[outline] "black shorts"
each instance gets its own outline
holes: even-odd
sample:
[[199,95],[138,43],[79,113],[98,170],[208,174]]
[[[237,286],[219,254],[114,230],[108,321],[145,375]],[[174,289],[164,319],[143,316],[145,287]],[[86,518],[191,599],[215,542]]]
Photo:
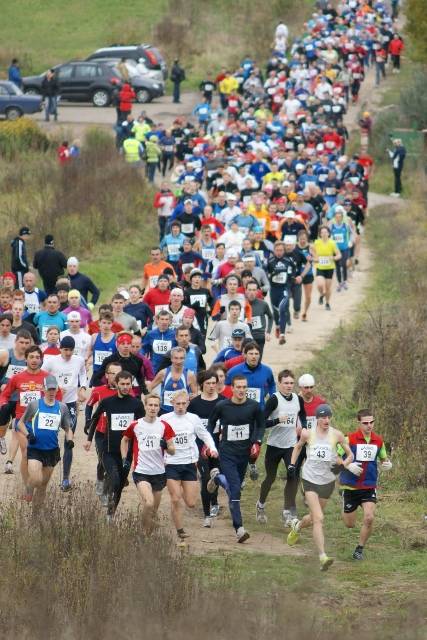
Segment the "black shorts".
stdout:
[[165,488],[166,484],[166,474],[156,474],[152,475],[133,472],[132,476],[136,486],[140,482],[146,482],[150,484],[153,492],[161,492]]
[[188,464],[166,464],[166,478],[179,481],[197,481],[197,468],[195,463]]
[[55,467],[61,458],[59,448],[48,450],[44,450],[31,447],[27,447],[27,460],[37,460],[41,462],[43,467]]
[[319,276],[323,277],[326,279],[333,279],[334,269],[316,269],[316,275]]
[[326,499],[330,498],[334,490],[335,486],[335,481],[325,484],[321,485],[315,484],[309,481],[302,479],[302,483],[303,487],[305,493],[309,491],[313,492],[317,494],[319,498]]
[[303,285],[312,284],[314,280],[314,275],[312,274],[306,274],[302,280],[302,283]]
[[351,513],[357,510],[357,508],[366,502],[370,502],[377,503],[376,491],[375,487],[370,489],[364,489],[358,490],[344,489],[342,494],[343,500],[343,509],[344,513]]

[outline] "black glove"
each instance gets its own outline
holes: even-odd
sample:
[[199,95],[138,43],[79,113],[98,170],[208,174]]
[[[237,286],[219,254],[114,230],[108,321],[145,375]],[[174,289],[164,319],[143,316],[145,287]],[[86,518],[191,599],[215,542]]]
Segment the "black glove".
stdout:
[[331,472],[335,475],[339,475],[343,469],[343,466],[337,463],[331,465]]
[[195,310],[196,309],[200,309],[201,307],[200,302],[196,301],[190,306]]
[[27,439],[28,443],[32,445],[35,444],[36,440],[36,439],[35,435],[31,432],[29,432],[26,437],[27,437]]
[[122,460],[123,470],[127,473],[129,473],[131,465],[131,462],[126,458]]
[[162,450],[166,450],[167,448],[167,443],[165,439],[163,438],[161,438],[160,441],[160,446]]
[[292,480],[296,478],[297,472],[296,466],[292,464],[289,464],[287,470],[287,478],[288,480]]
[[226,307],[225,306],[221,306],[220,308],[220,312],[221,314],[225,313],[226,309]]
[[74,444],[75,444],[73,440],[65,440],[64,446],[65,448],[70,450],[74,448]]
[[87,421],[84,426],[84,431],[85,435],[88,435],[89,433],[90,425],[90,421]]

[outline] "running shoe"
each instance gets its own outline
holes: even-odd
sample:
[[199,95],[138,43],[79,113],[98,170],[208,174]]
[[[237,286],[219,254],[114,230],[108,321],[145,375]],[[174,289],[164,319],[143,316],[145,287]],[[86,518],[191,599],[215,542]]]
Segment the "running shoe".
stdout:
[[254,464],[249,464],[249,475],[251,480],[254,481],[258,480],[259,474],[256,464],[252,463]]
[[287,327],[287,331],[288,333],[292,333],[293,331],[292,325],[288,325]]
[[261,524],[267,524],[267,519],[268,521],[265,511],[265,507],[261,507],[257,501],[256,508],[256,521]]
[[320,295],[319,298],[319,305],[323,305],[324,299],[324,295]]
[[182,530],[177,531],[178,538],[181,540],[183,540],[191,536],[189,535],[191,534],[187,533],[184,529],[180,529]]
[[294,312],[294,319],[299,319],[300,313],[298,312]]
[[341,292],[342,288],[342,285],[343,284],[339,283],[336,290],[337,292]]
[[249,539],[250,535],[244,528],[242,525],[241,527],[239,527],[236,533],[238,543],[243,543],[247,540]]
[[300,521],[296,518],[294,518],[291,523],[291,530],[288,535],[287,538],[287,544],[290,546],[294,546],[298,541],[300,537],[299,527]]
[[296,519],[296,514],[291,514],[293,513],[289,510],[283,510],[282,514],[282,518],[284,525],[285,528],[290,528],[293,520]]
[[352,555],[352,558],[355,560],[363,560],[363,547],[361,547],[358,545],[355,549]]
[[327,571],[334,561],[334,559],[327,556],[324,556],[320,561],[320,570],[323,571]]
[[203,525],[201,525],[205,528],[211,528],[212,526],[212,524],[211,517],[205,517],[203,521]]
[[212,494],[217,490],[218,484],[215,480],[220,473],[219,468],[215,468],[210,471],[210,479],[207,484],[207,491]]
[[210,517],[213,518],[217,517],[219,515],[220,509],[220,507],[217,503],[216,505],[212,505],[210,508]]
[[109,506],[108,505],[108,495],[106,494],[102,494],[100,497],[100,501],[102,506],[105,507]]
[[285,334],[280,334],[279,340],[279,344],[282,345],[286,343],[286,339]]
[[326,303],[325,308],[325,310],[330,311],[331,311],[331,307],[329,303]]
[[0,437],[0,452],[2,455],[6,455],[7,451],[7,446],[5,437]]
[[347,282],[343,282],[343,286],[344,290],[348,290],[348,284]]
[[61,489],[63,492],[67,492],[71,491],[71,484],[69,480],[67,479],[62,480]]
[[13,468],[13,464],[11,461],[7,461],[5,465],[5,474],[12,474],[14,473]]
[[102,496],[104,491],[104,481],[102,480],[98,480],[97,479],[95,488],[96,490],[96,495],[98,496]]

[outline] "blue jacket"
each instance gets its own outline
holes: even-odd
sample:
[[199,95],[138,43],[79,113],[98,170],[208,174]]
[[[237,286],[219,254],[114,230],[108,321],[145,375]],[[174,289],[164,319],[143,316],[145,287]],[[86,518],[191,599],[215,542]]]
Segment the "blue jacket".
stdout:
[[10,66],[8,70],[8,80],[13,83],[20,88],[22,88],[22,79],[21,72],[18,66],[14,65],[10,65]]
[[235,375],[243,375],[246,377],[248,385],[248,398],[258,401],[262,409],[265,406],[265,398],[267,394],[271,396],[276,390],[276,386],[272,369],[268,366],[260,363],[253,369],[248,366],[245,362],[230,369],[227,374],[225,384],[230,385]]

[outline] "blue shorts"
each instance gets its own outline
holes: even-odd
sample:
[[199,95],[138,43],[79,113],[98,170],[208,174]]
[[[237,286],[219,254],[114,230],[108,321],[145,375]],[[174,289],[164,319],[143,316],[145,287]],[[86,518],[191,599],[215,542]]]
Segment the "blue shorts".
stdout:
[[166,478],[179,481],[197,481],[197,468],[195,463],[191,463],[187,464],[166,464]]

